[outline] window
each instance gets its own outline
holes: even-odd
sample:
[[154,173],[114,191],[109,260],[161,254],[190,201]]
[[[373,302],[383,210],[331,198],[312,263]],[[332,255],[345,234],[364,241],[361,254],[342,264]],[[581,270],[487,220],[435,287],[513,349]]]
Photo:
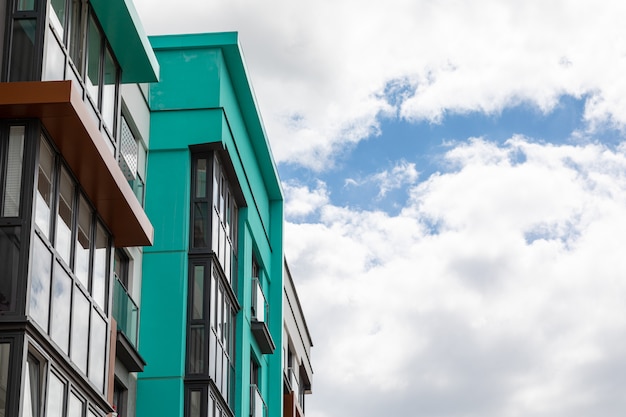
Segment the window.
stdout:
[[3,341],[0,345],[0,417],[7,417],[7,407],[6,409],[9,386],[9,377],[11,344]]
[[[66,355],[100,392],[104,393],[105,369],[108,352],[107,344],[109,323],[107,315],[109,277],[112,255],[111,237],[84,195],[60,156],[42,135],[40,142],[35,210],[35,231],[32,248],[30,285],[28,313],[57,346],[58,350]],[[0,252],[10,250],[10,245],[3,245],[0,233]],[[51,207],[55,208],[53,217]]]
[[121,123],[120,142],[119,165],[126,178],[134,192],[138,200],[143,207],[144,204],[145,185],[146,155],[146,151],[141,141],[130,126],[127,118],[122,114]]
[[114,408],[117,413],[117,417],[127,417],[126,409],[127,403],[127,399],[128,391],[119,381],[115,380],[114,384],[113,405]]
[[49,376],[48,387],[46,395],[47,396],[46,409],[46,417],[63,417],[64,402],[66,386],[65,382],[52,371]]
[[9,137],[5,161],[5,165],[4,194],[2,212],[2,217],[18,217],[20,214],[20,203],[21,193],[22,171],[24,148],[25,126],[11,126],[9,130]]
[[22,417],[38,417],[41,415],[42,395],[42,382],[43,366],[39,359],[29,353],[27,358],[24,376],[25,380],[24,387],[24,392],[22,398],[22,408],[23,410]]

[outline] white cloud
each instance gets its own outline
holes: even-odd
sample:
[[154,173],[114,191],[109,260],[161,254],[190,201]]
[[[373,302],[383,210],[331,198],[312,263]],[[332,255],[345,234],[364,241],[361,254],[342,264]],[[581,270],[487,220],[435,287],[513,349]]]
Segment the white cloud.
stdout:
[[321,224],[287,224],[286,235],[289,261],[316,344],[314,392],[306,413],[314,417],[325,415],[332,403],[332,415],[355,416],[394,415],[510,417],[584,417],[601,410],[603,416],[621,416],[625,402],[614,388],[625,382],[626,356],[625,316],[626,269],[622,248],[626,247],[626,157],[622,151],[611,151],[599,145],[559,146],[534,143],[519,136],[500,146],[478,139],[452,148],[445,156],[453,168],[448,172],[437,174],[414,186],[407,207],[395,217],[381,212],[358,211],[326,205],[321,208]]
[[626,13],[626,3],[617,1],[565,0],[546,1],[488,0],[461,2],[454,0],[396,0],[389,2],[364,2],[356,0],[342,0],[330,2],[297,2],[274,0],[264,2],[183,0],[176,2],[153,0],[135,0],[149,33],[239,30],[254,85],[277,161],[297,162],[317,169],[326,167],[333,154],[370,135],[379,133],[379,117],[398,114],[407,119],[439,121],[449,112],[500,112],[504,107],[528,102],[547,112],[564,94],[586,98],[585,116],[591,127],[606,123],[620,127],[626,123],[626,40],[622,18]]
[[305,217],[315,213],[322,207],[329,202],[329,196],[325,184],[318,182],[316,188],[311,190],[309,187],[293,182],[282,183],[285,199],[285,214],[287,218],[297,219]]
[[375,184],[378,188],[378,198],[382,198],[386,196],[388,192],[398,189],[406,185],[416,184],[419,176],[415,163],[411,163],[405,160],[400,160],[390,169],[384,170],[368,176],[363,179],[359,179],[349,178],[345,180],[345,186],[359,187],[368,184]]

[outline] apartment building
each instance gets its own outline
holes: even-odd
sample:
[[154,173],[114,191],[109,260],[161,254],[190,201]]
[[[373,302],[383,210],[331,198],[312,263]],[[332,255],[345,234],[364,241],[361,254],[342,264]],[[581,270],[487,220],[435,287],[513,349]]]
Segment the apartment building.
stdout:
[[283,413],[283,417],[304,417],[307,395],[312,393],[313,372],[311,358],[311,350],[313,343],[290,271],[287,263],[285,260],[284,268],[283,321]]
[[150,182],[146,195],[147,213],[155,225],[154,246],[145,249],[142,299],[141,352],[148,365],[139,376],[137,416],[280,416],[282,409],[282,365],[283,221],[283,197],[276,169],[246,69],[237,33],[158,36],[150,39],[160,65],[161,80],[150,87],[151,131],[148,177]]
[[153,228],[142,206],[145,181],[145,158],[149,135],[149,112],[144,89],[138,84],[158,82],[159,67],[130,0],[0,0],[0,416],[101,417],[112,413],[117,405],[124,415],[134,415],[132,400],[136,374],[145,364],[139,353],[137,334],[142,247],[153,243]]

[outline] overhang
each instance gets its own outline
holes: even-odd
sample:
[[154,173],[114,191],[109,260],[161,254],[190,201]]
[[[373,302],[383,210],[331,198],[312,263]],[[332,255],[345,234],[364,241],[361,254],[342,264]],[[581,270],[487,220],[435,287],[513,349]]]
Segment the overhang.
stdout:
[[131,0],[91,0],[90,2],[118,61],[122,69],[122,83],[128,83],[158,82],[159,77],[159,65],[135,8]]
[[51,82],[28,82],[0,83],[0,118],[36,118],[40,120],[80,183],[82,187],[111,231],[115,239],[115,245],[119,247],[132,246],[148,246],[153,244],[153,227],[118,165],[113,155],[107,146],[106,139],[99,130],[78,90],[72,86],[72,81],[55,81]]

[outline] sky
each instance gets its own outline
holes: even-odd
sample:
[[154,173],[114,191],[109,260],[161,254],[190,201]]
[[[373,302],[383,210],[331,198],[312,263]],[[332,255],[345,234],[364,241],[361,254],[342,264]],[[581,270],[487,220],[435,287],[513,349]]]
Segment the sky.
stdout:
[[237,31],[282,183],[286,201],[285,250],[313,338],[313,392],[306,405],[306,417],[371,417],[378,416],[443,417],[622,417],[626,408],[626,110],[626,2],[618,0],[388,0],[384,2],[353,0],[314,1],[265,0],[134,0],[148,34]]

